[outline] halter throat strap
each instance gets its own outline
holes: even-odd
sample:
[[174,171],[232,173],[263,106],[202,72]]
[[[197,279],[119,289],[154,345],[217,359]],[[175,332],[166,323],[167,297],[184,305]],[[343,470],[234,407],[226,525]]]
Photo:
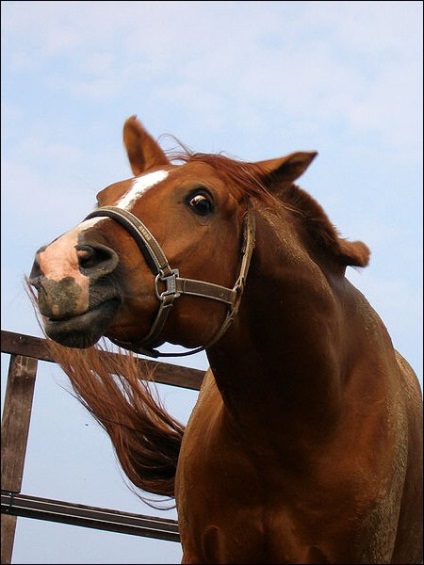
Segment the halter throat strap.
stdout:
[[[143,222],[128,210],[114,206],[105,206],[97,209],[86,216],[85,220],[96,217],[108,217],[113,219],[129,232],[136,242],[155,278],[155,292],[159,302],[159,307],[149,333],[137,344],[115,340],[111,340],[118,345],[150,357],[176,357],[190,355],[205,349],[220,339],[232,322],[237,312],[247,276],[254,247],[255,231],[254,217],[249,210],[243,222],[243,243],[241,249],[241,261],[240,272],[235,284],[232,289],[212,283],[180,277],[178,269],[172,269],[167,258],[159,244]],[[158,341],[175,299],[184,294],[200,297],[218,301],[227,304],[227,314],[221,327],[209,342],[205,345],[186,352],[178,353],[163,353],[148,346]]]

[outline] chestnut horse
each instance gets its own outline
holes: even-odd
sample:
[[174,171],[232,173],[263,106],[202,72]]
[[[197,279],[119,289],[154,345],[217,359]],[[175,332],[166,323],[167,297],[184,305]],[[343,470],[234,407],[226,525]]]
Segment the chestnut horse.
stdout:
[[[108,186],[97,194],[98,206],[81,223],[37,252],[30,277],[47,336],[68,352],[67,362],[61,360],[83,402],[108,430],[124,469],[132,481],[147,492],[175,497],[184,563],[419,563],[422,559],[422,393],[414,371],[393,346],[383,322],[365,298],[344,276],[347,266],[366,267],[370,252],[365,244],[342,239],[318,203],[294,183],[314,159],[316,152],[295,152],[284,157],[252,163],[237,161],[226,156],[184,152],[171,158],[132,115],[124,124],[124,141],[134,177]],[[114,381],[120,367],[91,369],[89,360],[83,373],[76,359],[104,336],[128,352],[156,356],[165,342],[196,350],[205,349],[209,364],[195,408],[184,430],[133,376]]]

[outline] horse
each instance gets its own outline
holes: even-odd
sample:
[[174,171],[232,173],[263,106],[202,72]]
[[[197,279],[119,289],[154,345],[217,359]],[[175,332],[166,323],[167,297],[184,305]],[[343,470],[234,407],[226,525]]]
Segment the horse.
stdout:
[[[80,398],[107,429],[124,470],[132,482],[146,492],[175,499],[184,563],[422,563],[422,394],[418,380],[410,364],[395,350],[385,325],[363,294],[346,277],[346,267],[367,267],[371,250],[362,242],[343,239],[318,202],[295,183],[316,157],[315,151],[299,151],[277,158],[249,163],[220,154],[197,153],[184,147],[173,155],[163,149],[134,115],[124,122],[123,137],[133,177],[107,186],[97,194],[97,206],[77,225],[37,251],[28,281],[46,334]],[[130,360],[138,355],[160,357],[165,343],[183,346],[184,354],[204,350],[209,363],[196,404],[185,427],[173,418],[142,382]],[[128,367],[105,367],[88,355],[101,340],[108,340],[128,354]]]

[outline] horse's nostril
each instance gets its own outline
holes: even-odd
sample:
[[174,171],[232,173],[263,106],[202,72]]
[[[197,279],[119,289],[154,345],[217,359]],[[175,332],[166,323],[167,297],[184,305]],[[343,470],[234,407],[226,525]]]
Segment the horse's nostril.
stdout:
[[98,278],[112,272],[116,267],[118,263],[118,256],[112,249],[100,244],[90,245],[82,244],[76,246],[78,262],[81,273],[92,278]]
[[[95,266],[99,262],[103,259],[100,257],[101,253],[99,252],[96,258],[96,253],[94,248],[86,245],[77,246],[77,253],[79,266],[82,268],[89,268]],[[105,255],[104,253],[101,255]]]

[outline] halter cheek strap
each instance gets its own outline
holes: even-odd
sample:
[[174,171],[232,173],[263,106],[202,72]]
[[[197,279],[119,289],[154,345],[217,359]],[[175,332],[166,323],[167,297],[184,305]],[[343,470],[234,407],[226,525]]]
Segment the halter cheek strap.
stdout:
[[[116,221],[129,232],[137,243],[148,265],[155,277],[155,292],[159,302],[159,307],[151,328],[148,334],[138,343],[134,344],[117,340],[111,340],[116,344],[136,352],[153,357],[171,357],[184,356],[196,353],[205,349],[220,339],[234,319],[238,309],[249,267],[254,246],[255,228],[253,215],[249,212],[245,218],[244,224],[241,267],[238,279],[232,289],[211,283],[180,277],[178,269],[172,269],[160,245],[145,225],[133,214],[125,209],[114,206],[103,206],[90,213],[85,219],[96,217],[109,217]],[[227,314],[221,327],[208,344],[183,353],[162,353],[148,346],[157,341],[162,331],[175,299],[183,294],[210,299],[225,303],[227,307]]]

